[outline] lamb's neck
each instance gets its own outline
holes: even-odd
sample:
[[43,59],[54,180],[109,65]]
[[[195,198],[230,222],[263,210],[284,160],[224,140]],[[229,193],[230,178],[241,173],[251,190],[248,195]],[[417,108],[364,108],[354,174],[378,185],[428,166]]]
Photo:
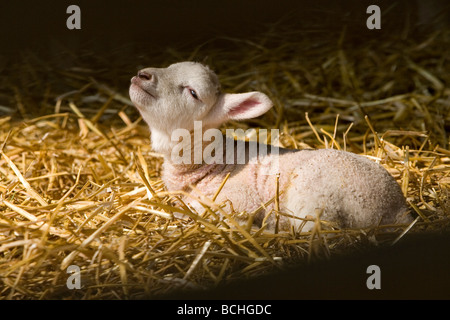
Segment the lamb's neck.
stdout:
[[163,180],[168,190],[173,191],[183,190],[184,191],[189,191],[192,186],[196,186],[199,182],[211,175],[213,171],[215,175],[218,173],[223,172],[226,167],[226,164],[215,164],[193,165],[185,165],[175,164],[169,160],[170,161],[165,160],[163,167]]
[[[161,144],[162,140],[158,140],[156,144],[157,149],[153,147],[155,151],[162,153],[164,155],[163,178],[167,188],[172,191],[177,190],[187,190],[190,186],[194,186],[200,181],[206,177],[212,172],[216,174],[224,171],[227,165],[225,164],[226,148],[225,137],[222,135],[216,137],[222,141],[222,144],[212,145],[217,141],[203,141],[203,137],[199,139],[200,135],[195,135],[192,131],[190,136],[178,142],[169,141],[165,144]],[[219,155],[217,159],[209,157],[211,149],[205,153],[205,148],[213,148]]]
[[151,138],[152,150],[163,155],[165,157],[170,157],[171,152],[173,143],[170,136],[165,132],[156,128],[151,128]]
[[[169,190],[188,190],[190,186],[194,186],[198,183],[206,178],[211,179],[218,175],[220,179],[227,172],[235,170],[236,166],[244,165],[248,165],[250,160],[254,161],[258,158],[261,160],[270,158],[259,158],[260,147],[267,152],[272,153],[273,149],[268,150],[267,145],[254,142],[247,142],[241,141],[243,148],[237,146],[237,142],[233,138],[224,136],[218,132],[209,142],[203,134],[188,133],[179,141],[174,142],[165,137],[158,136],[160,133],[152,131],[152,140],[154,150],[164,155],[163,175],[163,179],[166,185]],[[258,153],[249,145],[255,146],[256,143],[258,147]],[[250,164],[258,164],[258,161]],[[278,154],[279,149],[275,148]],[[250,152],[252,148],[255,152]]]

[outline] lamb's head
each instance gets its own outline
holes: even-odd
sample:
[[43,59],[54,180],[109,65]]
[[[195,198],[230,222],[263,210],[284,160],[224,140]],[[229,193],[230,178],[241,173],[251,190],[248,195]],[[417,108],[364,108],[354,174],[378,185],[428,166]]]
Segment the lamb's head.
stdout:
[[147,68],[140,71],[131,79],[130,94],[131,99],[149,126],[152,134],[152,144],[154,149],[161,152],[170,150],[173,145],[171,138],[172,132],[177,129],[186,129],[190,131],[194,130],[194,121],[201,121],[204,128],[218,127],[224,122],[230,119],[240,120],[256,117],[264,113],[273,106],[271,101],[265,94],[258,92],[252,92],[237,94],[221,93],[219,81],[215,73],[206,66],[195,62],[180,62],[165,68]]

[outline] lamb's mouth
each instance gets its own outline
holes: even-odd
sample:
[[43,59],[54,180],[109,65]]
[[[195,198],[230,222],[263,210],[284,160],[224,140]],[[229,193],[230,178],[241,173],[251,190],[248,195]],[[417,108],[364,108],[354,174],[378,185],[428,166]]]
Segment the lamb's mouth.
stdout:
[[143,87],[141,82],[139,78],[136,76],[135,76],[131,78],[131,86],[137,88],[142,91],[149,95],[150,96],[155,99],[156,97],[155,93],[153,92],[151,92]]

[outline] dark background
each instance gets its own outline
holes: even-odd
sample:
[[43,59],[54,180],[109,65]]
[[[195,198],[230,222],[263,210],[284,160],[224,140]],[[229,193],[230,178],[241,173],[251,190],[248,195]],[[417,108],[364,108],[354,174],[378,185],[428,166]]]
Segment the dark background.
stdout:
[[[150,49],[171,46],[200,43],[213,37],[222,36],[230,36],[238,38],[249,38],[266,30],[269,24],[282,24],[288,21],[291,28],[314,32],[340,29],[345,25],[353,33],[361,34],[368,40],[393,31],[400,31],[406,25],[411,28],[408,36],[416,36],[416,28],[427,31],[435,26],[448,21],[448,1],[442,0],[408,0],[386,1],[347,0],[343,1],[319,0],[312,1],[304,0],[234,0],[212,1],[201,0],[179,1],[172,0],[122,1],[85,0],[71,1],[44,1],[0,1],[0,54],[14,55],[25,49],[41,50],[49,49],[55,40],[74,50],[86,46],[100,54],[131,43],[138,43]],[[382,16],[382,29],[369,31],[366,29],[367,7],[371,4],[380,5]],[[70,4],[77,4],[81,10],[81,30],[67,30],[66,21],[69,16],[65,11]]]
[[[22,69],[10,67],[21,62],[22,54],[29,52],[49,60],[49,65],[63,62],[63,67],[71,67],[73,58],[65,55],[66,50],[72,50],[74,54],[83,50],[88,50],[100,56],[108,56],[115,51],[115,56],[129,61],[144,54],[149,63],[157,56],[164,54],[165,48],[172,47],[190,51],[212,38],[223,37],[250,39],[268,31],[273,26],[275,30],[284,26],[296,31],[301,30],[309,34],[318,34],[317,38],[337,30],[347,29],[347,34],[361,41],[383,41],[383,37],[398,34],[402,42],[428,36],[449,22],[449,0],[408,0],[386,1],[346,0],[342,1],[324,0],[246,0],[209,1],[203,0],[178,1],[170,0],[122,1],[64,1],[4,1],[0,2],[0,77]],[[256,280],[245,285],[235,284],[228,287],[228,291],[220,290],[190,296],[201,298],[241,298],[256,297],[264,299],[272,296],[280,286],[287,289],[277,297],[282,299],[295,298],[373,298],[378,292],[368,292],[366,288],[345,294],[339,291],[352,281],[362,284],[367,277],[363,271],[357,279],[347,279],[375,260],[387,263],[383,270],[392,270],[390,274],[383,274],[386,285],[378,298],[449,298],[448,254],[440,255],[448,250],[448,238],[420,240],[408,246],[408,250],[384,250],[370,255],[337,261],[335,265],[320,264],[290,271],[283,276],[265,278],[265,285],[261,287],[261,280]],[[381,30],[370,30],[366,29],[367,7],[375,3],[381,7]],[[67,6],[77,4],[81,9],[81,30],[70,30],[66,29]],[[8,90],[0,104],[14,104],[8,100],[11,95]],[[110,62],[111,69],[119,68],[118,64]],[[305,278],[298,278],[297,274],[307,274]],[[58,56],[58,52],[64,52],[63,56]],[[296,291],[301,286],[304,291]],[[13,75],[16,79],[22,75]]]

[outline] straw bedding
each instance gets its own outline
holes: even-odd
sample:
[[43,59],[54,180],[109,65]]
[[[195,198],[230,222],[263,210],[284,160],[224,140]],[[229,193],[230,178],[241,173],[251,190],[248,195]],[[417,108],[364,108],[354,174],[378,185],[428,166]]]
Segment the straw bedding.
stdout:
[[[0,298],[7,299],[114,299],[153,297],[176,290],[209,288],[238,279],[258,276],[294,263],[306,263],[376,246],[394,244],[412,233],[448,230],[450,218],[450,157],[448,132],[450,116],[449,32],[440,31],[416,41],[402,41],[397,38],[360,42],[351,39],[345,32],[321,38],[309,33],[295,34],[280,27],[252,40],[217,38],[193,49],[179,48],[126,60],[117,51],[109,57],[99,57],[87,51],[78,55],[60,48],[62,55],[46,60],[29,51],[19,56],[20,63],[1,64],[6,77],[1,78],[0,162]],[[139,67],[161,65],[188,59],[205,61],[219,74],[224,90],[233,92],[259,90],[269,94],[276,106],[262,118],[242,123],[228,123],[228,127],[280,128],[282,145],[291,148],[336,148],[366,155],[384,166],[400,184],[416,220],[410,225],[384,226],[363,230],[339,230],[325,220],[309,233],[294,230],[273,234],[262,229],[236,224],[232,215],[225,221],[216,217],[220,209],[211,201],[204,201],[209,213],[201,217],[178,200],[179,194],[166,192],[160,178],[161,156],[152,152],[147,127],[132,106],[127,95],[129,79]],[[66,283],[70,264],[81,269],[81,289],[68,290]],[[183,212],[191,218],[184,220],[173,218],[174,212]],[[228,50],[216,49],[226,45]]]

